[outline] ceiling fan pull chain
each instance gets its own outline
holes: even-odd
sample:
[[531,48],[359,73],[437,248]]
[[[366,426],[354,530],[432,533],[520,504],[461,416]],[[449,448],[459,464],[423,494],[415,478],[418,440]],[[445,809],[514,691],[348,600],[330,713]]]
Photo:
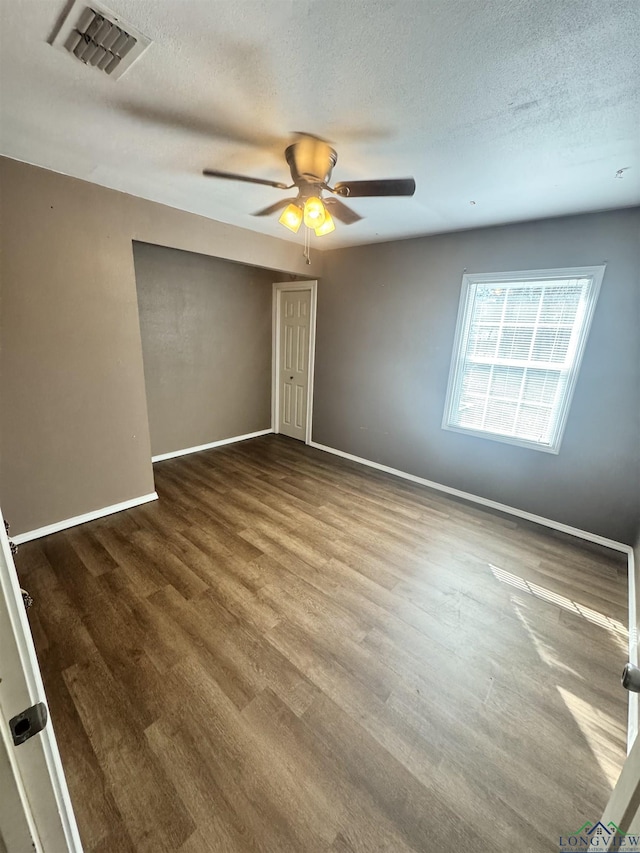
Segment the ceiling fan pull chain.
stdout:
[[306,228],[304,230],[304,248],[303,255],[306,259],[306,264],[309,265],[311,264],[310,255],[310,229]]

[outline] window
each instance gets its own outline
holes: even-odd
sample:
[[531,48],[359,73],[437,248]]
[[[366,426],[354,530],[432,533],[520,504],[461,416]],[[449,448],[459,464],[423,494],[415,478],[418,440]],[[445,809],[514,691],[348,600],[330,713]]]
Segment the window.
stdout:
[[509,273],[464,275],[459,313],[443,423],[443,428],[558,454],[583,351],[605,266]]

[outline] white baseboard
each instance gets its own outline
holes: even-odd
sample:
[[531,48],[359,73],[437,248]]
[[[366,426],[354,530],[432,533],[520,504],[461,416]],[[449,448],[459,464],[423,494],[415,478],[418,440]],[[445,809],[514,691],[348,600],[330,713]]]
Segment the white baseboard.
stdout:
[[312,441],[309,445],[321,450],[396,476],[441,492],[533,522],[600,545],[618,551],[629,554],[630,546],[620,542],[595,534],[543,517],[432,481],[402,471],[385,465],[350,454]]
[[251,433],[227,438],[201,445],[157,455],[152,457],[152,462],[157,462],[181,456],[214,448],[254,438],[273,433],[273,429],[267,429]]
[[74,517],[62,520],[58,522],[14,536],[10,537],[17,545],[55,533],[68,528],[147,503],[159,499],[156,491],[152,493],[99,509]]

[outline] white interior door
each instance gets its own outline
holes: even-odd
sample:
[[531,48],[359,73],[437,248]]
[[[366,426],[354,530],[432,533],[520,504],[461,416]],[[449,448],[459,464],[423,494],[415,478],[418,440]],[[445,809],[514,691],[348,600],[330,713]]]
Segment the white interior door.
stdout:
[[279,291],[279,363],[278,378],[279,414],[277,431],[290,437],[303,441],[307,441],[307,423],[309,412],[311,320],[312,292],[307,284],[303,289],[283,289]]
[[[569,845],[575,844],[576,849],[583,849],[590,841],[589,853],[597,851],[627,851],[633,853],[640,850],[640,737],[636,737],[600,822],[595,824],[587,824],[576,841],[565,839]],[[584,841],[582,848],[578,845]]]
[[[40,732],[16,746],[9,721],[37,703],[46,703],[43,684],[1,511],[0,513],[0,781],[2,805],[0,809],[0,852],[3,844],[8,853],[81,853],[82,848],[50,719]],[[46,608],[46,600],[35,604]]]
[[25,808],[23,797],[16,771],[10,761],[9,745],[4,742],[5,733],[4,726],[0,738],[0,853],[32,853],[33,849],[32,841],[33,837],[32,830],[29,819],[30,815]]

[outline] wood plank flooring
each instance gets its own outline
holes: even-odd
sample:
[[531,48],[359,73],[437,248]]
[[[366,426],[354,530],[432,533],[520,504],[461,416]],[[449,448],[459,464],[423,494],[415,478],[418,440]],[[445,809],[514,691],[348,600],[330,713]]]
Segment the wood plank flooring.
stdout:
[[187,853],[416,853],[440,850],[557,851],[559,837],[600,816],[624,759],[627,697],[618,680],[627,655],[626,565],[620,556],[594,549],[322,453],[281,437],[269,436],[155,465],[159,501],[24,545],[16,557],[22,583],[36,599],[29,617],[86,853],[176,852]]

